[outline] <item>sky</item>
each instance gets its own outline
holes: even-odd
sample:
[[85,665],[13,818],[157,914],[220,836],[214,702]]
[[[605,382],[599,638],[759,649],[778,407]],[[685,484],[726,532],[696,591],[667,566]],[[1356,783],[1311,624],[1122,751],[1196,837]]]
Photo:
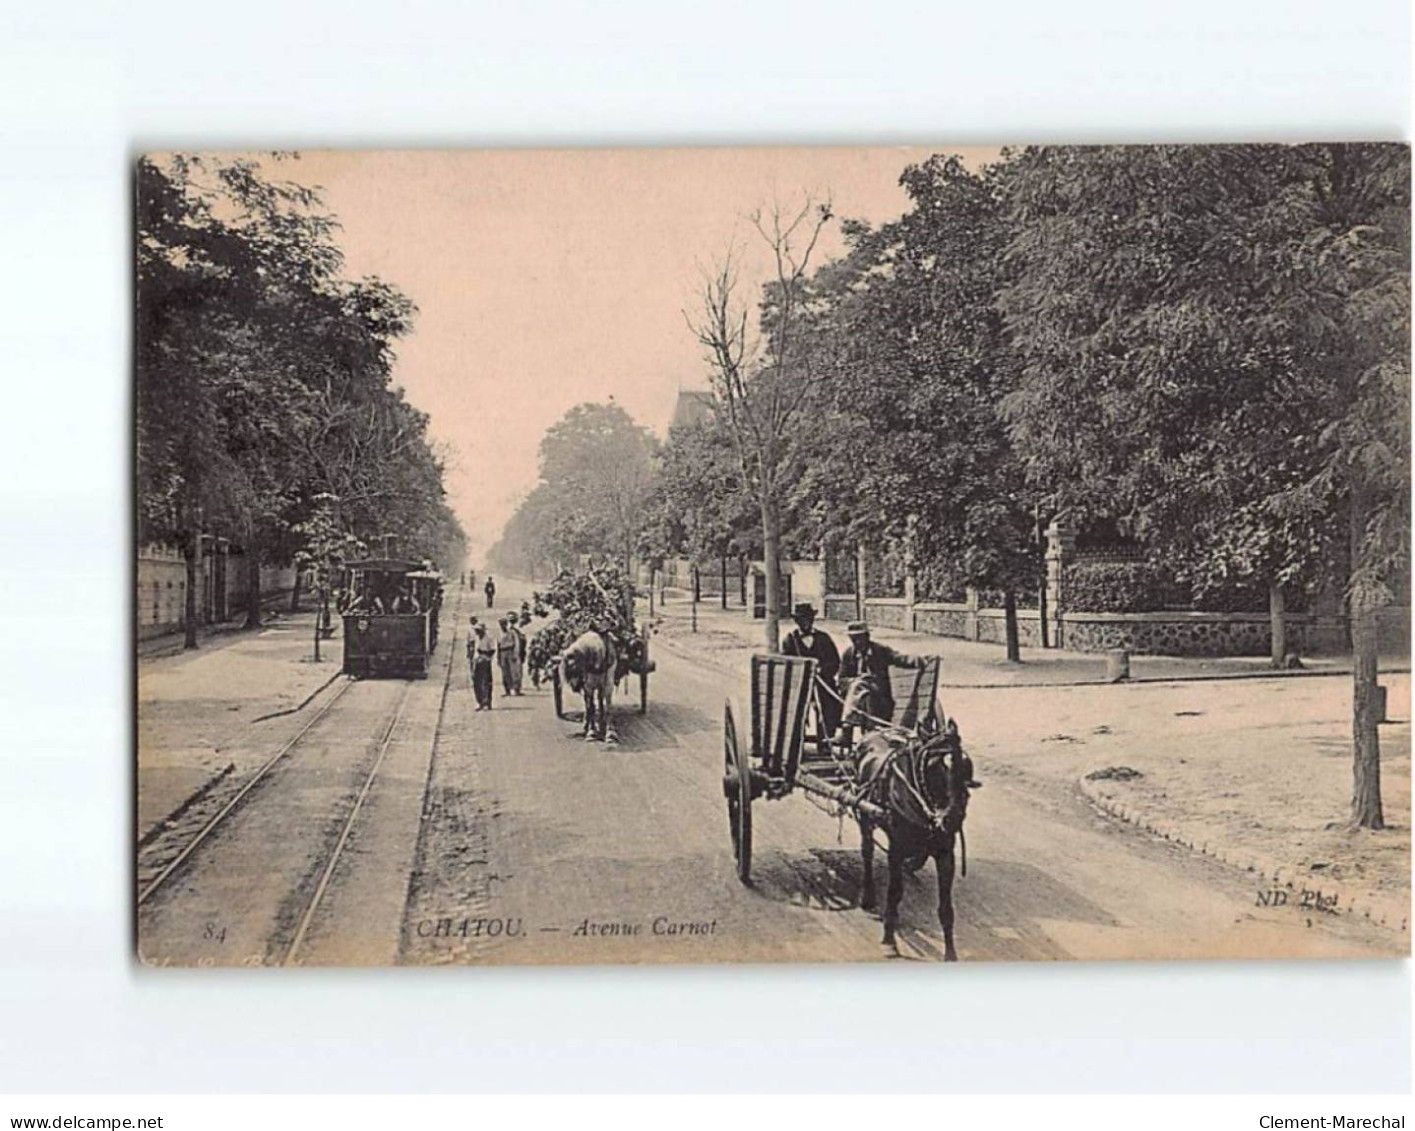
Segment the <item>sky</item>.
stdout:
[[[663,436],[680,388],[707,388],[707,370],[682,312],[694,306],[703,271],[734,246],[743,254],[741,281],[754,300],[770,271],[764,245],[747,218],[754,210],[829,197],[836,216],[879,223],[898,218],[909,202],[898,181],[903,168],[936,152],[957,152],[971,165],[995,158],[997,149],[940,145],[924,147],[752,149],[313,151],[271,171],[320,189],[339,224],[349,277],[378,276],[406,293],[420,309],[413,332],[398,343],[394,380],[430,419],[430,434],[448,450],[448,498],[469,537],[471,561],[478,563],[520,501],[538,482],[537,448],[544,431],[578,403],[613,399],[638,422]],[[817,253],[829,256],[841,248],[838,219],[829,226]]]

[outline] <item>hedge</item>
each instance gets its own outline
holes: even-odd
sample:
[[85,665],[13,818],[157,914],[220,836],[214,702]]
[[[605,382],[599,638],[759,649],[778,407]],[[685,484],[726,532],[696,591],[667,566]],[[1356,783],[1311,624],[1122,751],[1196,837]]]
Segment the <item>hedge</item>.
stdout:
[[1165,607],[1166,583],[1153,566],[1145,562],[1088,562],[1082,561],[1068,567],[1065,574],[1065,606],[1068,611],[1099,613],[1136,613],[1162,611]]

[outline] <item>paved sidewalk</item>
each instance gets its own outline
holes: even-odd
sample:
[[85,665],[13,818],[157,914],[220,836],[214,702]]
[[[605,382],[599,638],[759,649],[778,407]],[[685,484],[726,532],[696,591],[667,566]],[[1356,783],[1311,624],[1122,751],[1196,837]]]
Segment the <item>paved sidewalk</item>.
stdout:
[[[1008,663],[1000,645],[872,626],[872,637],[909,654],[939,654],[944,659],[943,680],[947,685],[962,687],[1025,687],[1100,684],[1106,683],[1106,656],[1055,649],[1023,648],[1021,663]],[[686,598],[670,598],[666,605],[655,604],[656,630],[681,650],[691,651],[698,659],[741,670],[748,656],[763,649],[763,622],[750,617],[742,608],[730,606],[725,613],[716,603],[700,602],[697,607],[697,633],[692,632],[692,603]],[[1289,678],[1350,673],[1350,657],[1303,658],[1302,670],[1275,672],[1266,657],[1199,658],[1131,655],[1131,682],[1260,678]],[[842,653],[847,643],[844,622],[823,619],[816,622],[834,638]],[[1382,657],[1381,672],[1407,672],[1411,669],[1408,655]],[[639,601],[639,616],[647,617],[647,600]],[[782,635],[792,627],[789,618],[782,618]]]
[[299,724],[300,718],[285,716],[341,671],[342,643],[338,638],[321,641],[321,662],[313,662],[314,611],[285,616],[261,629],[221,634],[198,649],[138,658],[137,668],[138,732],[138,823],[141,836],[216,777],[246,771],[263,760],[272,744],[278,744],[286,726]]

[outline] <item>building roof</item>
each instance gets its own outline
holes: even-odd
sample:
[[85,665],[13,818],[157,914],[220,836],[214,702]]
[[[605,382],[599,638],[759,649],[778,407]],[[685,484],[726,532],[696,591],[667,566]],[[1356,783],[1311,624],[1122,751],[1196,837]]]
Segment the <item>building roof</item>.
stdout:
[[675,428],[693,425],[714,419],[715,413],[715,395],[709,390],[694,390],[684,389],[679,392],[673,415],[669,425],[670,431]]

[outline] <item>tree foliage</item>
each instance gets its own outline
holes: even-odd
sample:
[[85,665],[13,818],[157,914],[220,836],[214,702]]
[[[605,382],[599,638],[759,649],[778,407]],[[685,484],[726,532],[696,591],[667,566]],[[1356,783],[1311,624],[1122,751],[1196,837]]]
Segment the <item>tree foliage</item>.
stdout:
[[[137,368],[137,472],[139,537],[175,541],[194,552],[200,534],[226,535],[245,548],[253,573],[260,562],[290,563],[328,521],[349,537],[367,541],[392,533],[402,552],[450,562],[462,554],[462,533],[444,502],[442,463],[427,440],[427,421],[391,383],[395,341],[411,329],[415,308],[396,288],[377,279],[348,280],[336,240],[337,224],[314,189],[273,175],[256,159],[177,156],[139,159],[136,174]],[[258,619],[258,585],[252,587],[252,619]]]
[[493,567],[532,576],[540,566],[564,567],[582,554],[618,562],[627,573],[649,523],[648,504],[653,492],[658,445],[650,433],[636,424],[623,408],[614,403],[577,405],[547,431],[540,444],[540,483],[518,507],[488,557]]

